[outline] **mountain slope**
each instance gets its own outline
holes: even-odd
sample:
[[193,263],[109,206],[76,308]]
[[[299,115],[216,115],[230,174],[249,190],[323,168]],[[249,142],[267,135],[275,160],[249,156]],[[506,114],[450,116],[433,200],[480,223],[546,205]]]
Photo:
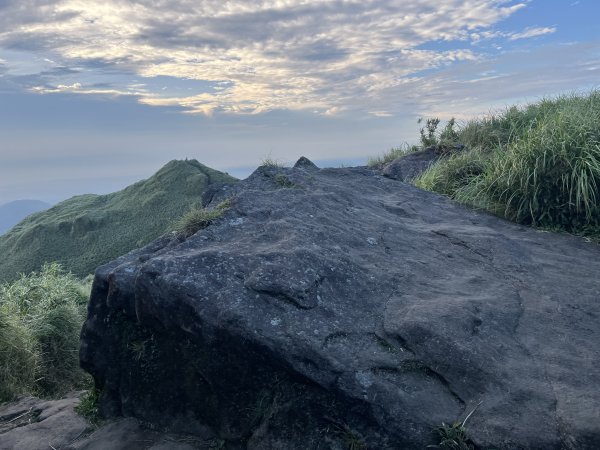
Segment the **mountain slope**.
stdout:
[[26,273],[39,269],[45,261],[58,261],[67,269],[80,276],[92,273],[97,266],[157,238],[167,230],[170,223],[200,201],[201,195],[210,184],[237,181],[233,177],[207,167],[194,160],[169,162],[149,179],[138,182],[120,191],[106,195],[81,195],[62,202],[46,211],[28,217],[0,238],[0,281],[12,280],[20,273]]
[[0,235],[3,234],[30,214],[48,209],[51,205],[42,201],[36,200],[17,200],[1,205],[0,206]]

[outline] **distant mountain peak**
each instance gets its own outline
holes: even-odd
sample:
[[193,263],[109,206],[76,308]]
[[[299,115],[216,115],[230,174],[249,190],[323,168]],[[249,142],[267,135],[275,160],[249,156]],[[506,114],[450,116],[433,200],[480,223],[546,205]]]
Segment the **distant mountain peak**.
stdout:
[[27,273],[39,269],[44,262],[59,261],[67,270],[82,276],[93,272],[96,267],[134,249],[144,245],[168,231],[170,225],[194,205],[200,203],[204,191],[212,184],[235,182],[235,178],[206,166],[194,159],[170,161],[149,178],[137,182],[119,191],[105,195],[80,195],[61,202],[50,209],[21,221],[6,234],[0,237],[0,281],[6,281],[16,277],[18,273]]

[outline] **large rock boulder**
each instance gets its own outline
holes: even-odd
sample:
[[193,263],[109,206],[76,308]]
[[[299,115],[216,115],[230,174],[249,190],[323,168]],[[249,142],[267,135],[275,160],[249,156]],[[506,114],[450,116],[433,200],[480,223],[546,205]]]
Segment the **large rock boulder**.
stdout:
[[503,449],[593,449],[600,443],[600,280],[600,247],[578,238],[533,230],[467,209],[443,197],[382,176],[367,168],[317,169],[305,161],[292,169],[262,167],[242,183],[216,189],[208,196],[211,208],[229,197],[230,208],[223,217],[186,240],[168,236],[97,269],[86,325],[82,332],[81,361],[102,390],[101,405],[104,414],[132,416],[173,431],[218,436],[231,449],[417,449],[436,442],[433,427],[464,418],[478,406],[466,425],[476,447]]

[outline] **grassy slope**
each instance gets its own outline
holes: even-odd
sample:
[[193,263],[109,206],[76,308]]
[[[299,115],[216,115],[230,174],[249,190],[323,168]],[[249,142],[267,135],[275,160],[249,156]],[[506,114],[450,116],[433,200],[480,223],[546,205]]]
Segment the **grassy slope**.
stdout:
[[468,205],[488,210],[515,222],[595,236],[600,232],[600,91],[593,91],[586,95],[573,95],[544,100],[521,109],[513,107],[498,115],[471,121],[461,127],[454,136],[455,141],[466,146],[465,151],[442,159],[414,181],[417,186],[446,195]]
[[79,277],[92,273],[97,266],[138,247],[145,245],[165,232],[170,224],[184,214],[194,204],[198,204],[202,193],[208,185],[217,182],[231,182],[236,180],[226,174],[213,170],[193,160],[181,161],[171,161],[150,178],[136,183],[118,192],[106,195],[87,195],[77,196],[60,203],[46,211],[34,214],[28,217],[6,234],[0,237],[0,282],[15,279],[19,273],[28,273],[39,270],[44,262],[56,261]]

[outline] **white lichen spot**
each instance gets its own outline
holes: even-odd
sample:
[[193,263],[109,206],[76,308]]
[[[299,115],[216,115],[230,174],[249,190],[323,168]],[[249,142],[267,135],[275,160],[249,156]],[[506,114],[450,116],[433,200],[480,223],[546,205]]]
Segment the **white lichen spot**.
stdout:
[[271,318],[270,324],[273,326],[279,326],[281,323],[281,319],[279,318],[273,318],[272,320]]
[[367,372],[358,372],[355,374],[355,378],[360,385],[365,388],[366,388],[370,387],[373,383],[373,381],[371,375]]
[[242,225],[245,221],[245,219],[241,217],[233,219],[232,219],[228,222],[230,226],[237,226]]
[[367,240],[367,242],[371,245],[377,245],[377,241],[376,239],[372,237],[368,237]]

